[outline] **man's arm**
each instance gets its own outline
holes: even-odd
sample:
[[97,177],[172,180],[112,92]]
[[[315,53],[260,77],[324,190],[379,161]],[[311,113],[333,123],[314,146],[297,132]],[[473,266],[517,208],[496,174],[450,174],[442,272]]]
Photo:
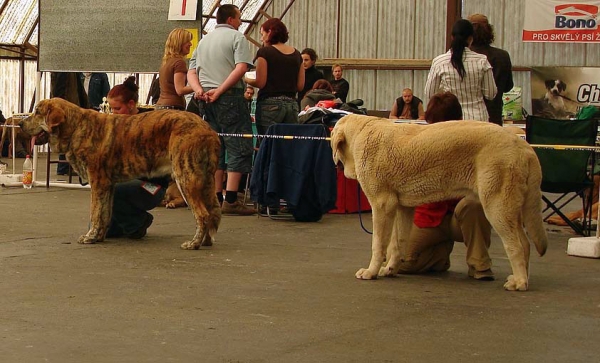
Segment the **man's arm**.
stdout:
[[389,117],[391,119],[397,119],[399,118],[398,111],[397,103],[398,102],[394,101]]
[[419,102],[418,105],[418,120],[424,120],[425,118],[425,112],[423,107],[423,103],[421,102]]
[[230,74],[227,78],[220,86],[215,89],[210,90],[205,93],[205,95],[207,98],[207,102],[213,102],[217,100],[222,94],[232,87],[241,80],[244,75],[248,70],[248,64],[244,63],[238,63]]

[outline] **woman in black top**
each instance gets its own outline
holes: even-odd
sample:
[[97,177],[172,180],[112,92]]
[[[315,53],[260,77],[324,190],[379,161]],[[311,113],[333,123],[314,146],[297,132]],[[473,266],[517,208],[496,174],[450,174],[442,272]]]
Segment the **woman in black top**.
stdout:
[[276,123],[298,123],[299,106],[296,101],[296,93],[304,87],[304,71],[300,54],[295,48],[285,44],[288,39],[288,32],[285,24],[276,18],[271,18],[262,25],[260,30],[263,47],[257,51],[255,63],[256,67],[256,79],[245,77],[245,82],[259,89],[255,116],[258,133],[264,134],[269,126]]

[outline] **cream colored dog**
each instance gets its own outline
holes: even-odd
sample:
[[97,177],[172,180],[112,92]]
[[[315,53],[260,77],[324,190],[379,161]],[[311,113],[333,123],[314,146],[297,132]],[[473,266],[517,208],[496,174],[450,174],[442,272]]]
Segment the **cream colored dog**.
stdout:
[[[504,285],[505,290],[527,290],[530,250],[528,235],[541,256],[546,252],[547,236],[543,226],[541,210],[541,167],[534,151],[524,140],[494,124],[471,121],[449,121],[431,125],[395,124],[386,119],[357,115],[348,115],[338,121],[332,132],[331,142],[334,162],[343,164],[345,177],[359,181],[372,207],[373,228],[372,255],[369,267],[358,271],[355,276],[360,279],[372,279],[397,273],[399,258],[399,246],[405,243],[412,225],[413,207],[423,204],[468,196],[478,197],[491,224],[502,239],[513,272]],[[387,254],[388,263],[385,268],[380,268]]]

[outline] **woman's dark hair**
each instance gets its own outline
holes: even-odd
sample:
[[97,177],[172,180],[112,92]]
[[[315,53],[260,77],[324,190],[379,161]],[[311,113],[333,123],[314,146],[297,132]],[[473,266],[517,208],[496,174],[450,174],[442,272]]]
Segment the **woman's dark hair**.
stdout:
[[289,37],[288,31],[286,26],[280,19],[276,18],[272,18],[264,22],[261,27],[265,32],[270,32],[268,40],[270,44],[285,43],[288,41]]
[[107,95],[107,98],[114,98],[112,99],[120,98],[123,103],[128,103],[131,99],[137,104],[139,98],[139,94],[138,92],[139,88],[135,82],[135,76],[128,76],[122,84],[117,85],[112,88]]
[[463,117],[462,108],[458,99],[455,95],[450,92],[444,92],[433,95],[430,99],[424,116],[426,121],[431,124],[443,121],[456,120],[461,120]]
[[217,24],[223,24],[227,23],[227,19],[231,17],[231,18],[235,18],[237,14],[236,10],[239,8],[235,5],[231,4],[226,4],[222,5],[218,8],[216,16]]
[[327,90],[333,93],[333,88],[329,81],[322,79],[318,79],[313,85],[312,89],[322,89]]
[[305,54],[309,55],[310,58],[313,62],[317,60],[318,58],[318,57],[315,50],[311,48],[306,48],[302,50],[301,54]]
[[465,19],[459,19],[454,25],[452,29],[451,56],[451,63],[462,79],[466,76],[466,71],[463,62],[463,56],[465,48],[469,46],[468,42],[468,38],[473,35],[474,31],[471,22]]

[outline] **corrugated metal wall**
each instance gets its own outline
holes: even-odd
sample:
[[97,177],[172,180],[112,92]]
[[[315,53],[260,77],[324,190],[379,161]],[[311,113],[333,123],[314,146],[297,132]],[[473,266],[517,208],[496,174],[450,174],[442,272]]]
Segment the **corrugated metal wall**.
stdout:
[[[283,19],[290,31],[290,44],[301,50],[306,47],[314,48],[321,58],[431,59],[445,51],[446,34],[446,0],[296,0]],[[522,68],[537,66],[600,66],[600,55],[597,44],[560,44],[522,43],[521,38],[525,0],[463,0],[463,17],[473,13],[484,13],[495,27],[496,39],[494,45],[509,51],[514,66]],[[344,70],[344,76],[351,84],[349,98],[363,98],[368,109],[388,110],[403,88],[410,87],[418,97],[422,95],[428,71],[418,70],[374,70]],[[522,87],[525,108],[530,110],[530,71],[518,71],[513,73],[515,84]],[[279,17],[288,4],[290,0],[273,0],[272,5],[267,9],[267,13]],[[251,36],[259,40],[257,27]]]
[[[445,36],[446,0],[430,0],[426,1],[406,0],[296,0],[283,19],[288,28],[290,35],[289,44],[300,50],[306,47],[315,48],[320,58],[362,58],[385,59],[430,59],[445,51]],[[413,88],[416,95],[422,94],[428,71],[398,70],[344,70],[344,76],[351,85],[349,99],[362,98],[369,109],[389,109],[404,87]],[[279,17],[289,2],[288,0],[274,0],[267,12],[272,16]],[[260,39],[256,27],[250,35],[255,39]]]
[[[290,31],[290,44],[300,50],[306,47],[314,48],[321,58],[431,59],[445,51],[446,34],[446,0],[296,0],[283,19]],[[597,44],[553,44],[521,42],[521,32],[523,27],[525,0],[463,0],[463,16],[473,13],[485,13],[495,27],[496,35],[495,45],[508,51],[515,67],[550,66],[578,66],[595,67],[600,66],[600,55]],[[349,98],[364,98],[367,109],[388,110],[405,87],[411,87],[417,96],[422,96],[428,71],[424,70],[347,70],[343,74],[351,85]],[[18,93],[17,83],[11,81],[3,88],[9,91],[0,95],[0,103],[8,115],[19,109],[13,99]],[[515,84],[522,87],[525,108],[530,110],[530,71],[518,71],[514,73]],[[279,18],[291,0],[273,0],[266,13]],[[33,92],[35,68],[28,64],[26,82],[26,109]],[[143,75],[140,93],[144,103],[151,77]],[[258,27],[254,27],[250,36],[259,40]],[[4,72],[15,70],[4,63],[0,68]],[[259,25],[265,20],[259,18]],[[123,77],[117,77],[118,84]],[[0,77],[6,81],[7,77]]]

